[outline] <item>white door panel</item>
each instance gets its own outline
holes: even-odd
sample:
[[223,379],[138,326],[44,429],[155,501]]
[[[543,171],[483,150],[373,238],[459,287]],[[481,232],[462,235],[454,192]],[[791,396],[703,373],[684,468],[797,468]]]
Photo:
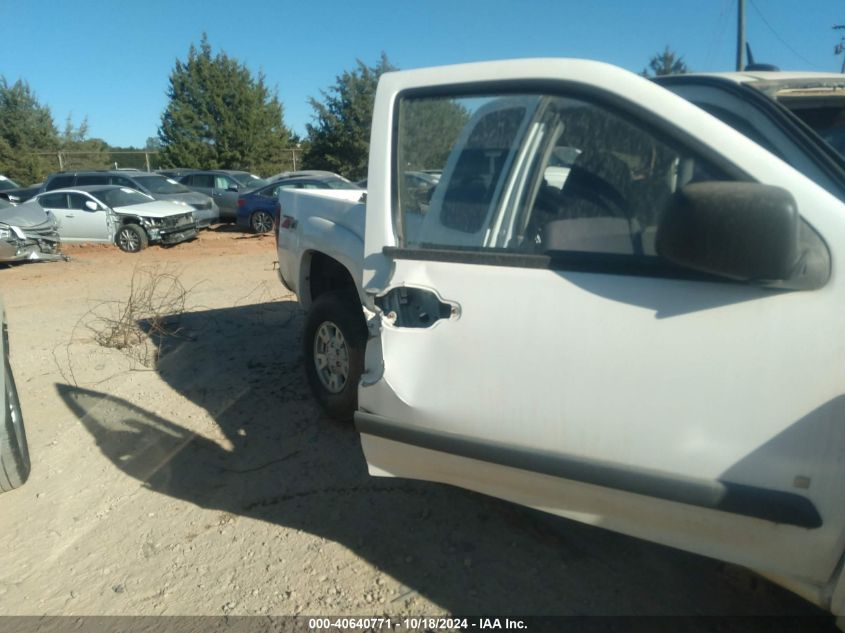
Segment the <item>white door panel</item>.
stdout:
[[92,211],[85,209],[75,209],[70,211],[74,217],[66,219],[67,231],[80,241],[102,242],[110,241],[107,211],[103,209]]
[[[526,473],[511,483],[514,469],[490,464],[474,472],[482,462],[443,455],[436,459],[425,448],[405,449],[397,459],[370,447],[384,440],[363,435],[368,462],[395,474],[452,483],[522,502],[562,514],[587,513],[604,526],[715,556],[710,538],[735,526],[742,532],[719,542],[730,546],[721,555],[741,563],[816,579],[827,578],[837,560],[830,553],[842,549],[843,507],[839,482],[844,481],[845,401],[842,397],[843,352],[841,328],[826,317],[835,309],[832,292],[774,294],[766,290],[729,285],[629,277],[619,294],[611,276],[397,260],[394,276],[407,284],[436,288],[445,299],[460,304],[460,319],[439,321],[429,329],[405,329],[383,324],[381,339],[385,378],[360,392],[361,408],[425,431],[468,437],[570,462],[585,459],[596,465],[610,465],[624,477],[655,476],[646,487],[689,483],[687,494],[713,494],[709,484],[750,486],[808,498],[819,511],[825,524],[812,530],[813,553],[793,554],[809,529],[637,494],[634,499],[619,505],[620,490],[588,485],[587,505],[569,505],[573,487],[582,491],[584,484],[539,474],[544,490],[555,494],[543,502],[543,492],[518,491],[534,478]],[[455,474],[446,477],[443,460],[454,464]],[[660,517],[643,524],[643,516]],[[771,557],[780,550],[790,555]],[[410,458],[417,449],[425,455]]]
[[[486,250],[500,235],[516,233],[519,195],[500,202],[498,224],[480,241],[425,243],[432,230],[407,249],[394,222],[390,148],[402,145],[389,135],[396,126],[374,125],[366,225],[364,285],[373,302],[366,307],[381,314],[380,335],[369,341],[356,419],[371,472],[451,483],[587,522],[820,585],[828,580],[845,546],[845,424],[845,320],[834,317],[845,303],[839,245],[845,240],[845,206],[807,178],[697,108],[639,77],[601,64],[548,60],[399,73],[380,83],[374,122],[394,119],[397,98],[403,91],[461,83],[457,96],[472,96],[471,81],[561,80],[560,91],[598,91],[627,102],[645,118],[662,119],[702,153],[729,163],[749,180],[780,186],[792,193],[801,215],[826,242],[833,268],[825,286],[813,290],[781,291],[748,284],[568,269],[534,257]],[[426,291],[448,309],[426,326],[405,321],[385,307],[401,288]],[[508,186],[486,184],[489,191],[525,192],[532,188],[513,181],[533,168],[526,158],[502,162]],[[439,191],[420,226],[443,220],[447,192]],[[462,174],[453,151],[440,184]],[[470,219],[448,229],[484,234]],[[643,170],[631,158],[632,188],[641,184]],[[550,114],[577,109],[562,101]],[[538,152],[546,140],[531,138]]]
[[828,530],[820,542],[822,548],[807,548],[807,529],[783,525],[774,530],[764,521],[723,512],[703,512],[693,506],[589,484],[417,447],[376,436],[363,434],[362,445],[371,475],[404,477],[454,485],[585,523],[704,555],[748,566],[764,573],[787,575],[791,578],[818,584],[817,575],[827,578],[830,549],[841,548],[844,543]]

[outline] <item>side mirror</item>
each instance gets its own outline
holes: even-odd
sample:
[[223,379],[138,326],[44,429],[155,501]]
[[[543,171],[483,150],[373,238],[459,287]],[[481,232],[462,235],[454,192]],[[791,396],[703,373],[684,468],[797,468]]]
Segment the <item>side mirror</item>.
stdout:
[[789,280],[803,257],[799,246],[801,221],[793,195],[785,189],[756,182],[698,182],[686,186],[676,193],[658,228],[656,239],[656,252],[670,261],[686,268],[743,281],[772,282]]
[[237,192],[239,191],[239,187],[236,185],[232,185],[227,188],[227,191],[232,192]]
[[87,210],[92,211],[96,211],[100,209],[100,207],[94,202],[90,200],[86,200],[84,205]]

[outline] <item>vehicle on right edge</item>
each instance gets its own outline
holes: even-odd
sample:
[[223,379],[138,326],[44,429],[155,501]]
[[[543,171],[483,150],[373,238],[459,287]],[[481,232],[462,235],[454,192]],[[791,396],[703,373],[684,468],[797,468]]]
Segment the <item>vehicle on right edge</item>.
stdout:
[[[754,101],[736,102],[743,119],[763,131],[763,145],[653,81],[606,64],[582,60],[542,59],[459,65],[382,74],[373,115],[366,203],[313,192],[281,191],[278,229],[279,275],[308,311],[303,345],[309,383],[330,416],[354,419],[371,474],[448,483],[609,529],[750,567],[837,615],[845,612],[845,503],[845,424],[845,326],[839,316],[845,297],[845,204],[836,192],[845,180],[838,156],[810,128],[769,98],[778,115]],[[442,172],[425,207],[418,204],[400,175],[410,170]]]
[[[845,164],[845,75],[813,72],[748,71],[675,75],[653,78],[655,82],[690,101],[744,134],[815,181],[840,199],[845,201],[845,184],[842,177]],[[816,134],[827,142],[819,143]]]

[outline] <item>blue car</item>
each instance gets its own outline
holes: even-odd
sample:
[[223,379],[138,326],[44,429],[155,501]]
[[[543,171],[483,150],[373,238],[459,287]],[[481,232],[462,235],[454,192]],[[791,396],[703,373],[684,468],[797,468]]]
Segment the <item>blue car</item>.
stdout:
[[236,220],[237,225],[250,230],[255,233],[265,233],[273,230],[280,213],[278,198],[278,191],[281,185],[277,182],[258,189],[243,193],[238,197],[236,209],[237,213]]
[[237,201],[237,224],[256,233],[263,233],[272,230],[281,213],[278,204],[278,191],[284,188],[303,189],[360,190],[363,195],[366,190],[339,175],[330,173],[318,173],[311,176],[283,178],[269,185],[241,194]]

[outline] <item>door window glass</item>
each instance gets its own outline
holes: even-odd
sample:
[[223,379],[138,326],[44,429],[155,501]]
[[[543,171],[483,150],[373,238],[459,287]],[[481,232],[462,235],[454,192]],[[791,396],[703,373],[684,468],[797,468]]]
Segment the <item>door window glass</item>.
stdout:
[[[533,254],[566,251],[655,257],[655,234],[662,215],[677,189],[691,182],[727,179],[723,173],[688,151],[679,149],[629,116],[622,116],[604,106],[579,99],[544,94],[477,98],[410,98],[400,101],[396,172],[406,177],[396,178],[398,207],[395,211],[401,245],[407,248],[502,250]],[[441,179],[425,189],[417,188],[407,173],[442,169]]]
[[77,185],[80,186],[87,185],[91,185],[108,184],[109,180],[107,175],[103,174],[89,174],[87,175],[79,175],[77,178]]
[[195,175],[188,177],[192,180],[190,182],[191,186],[209,188],[213,188],[214,184],[214,178],[212,175],[202,174],[193,174]]
[[74,175],[60,175],[62,176],[57,176],[50,180],[46,186],[46,190],[52,190],[70,186],[72,186],[74,181]]
[[237,184],[235,182],[224,176],[216,176],[214,179],[214,187],[221,190],[225,191],[232,187],[237,188]]
[[68,209],[67,194],[63,193],[58,193],[56,194],[50,194],[41,196],[38,200],[39,205],[44,208],[55,209]]
[[81,194],[73,193],[68,194],[68,208],[71,209],[89,211],[90,213],[90,210],[86,208],[85,203],[91,199]]

